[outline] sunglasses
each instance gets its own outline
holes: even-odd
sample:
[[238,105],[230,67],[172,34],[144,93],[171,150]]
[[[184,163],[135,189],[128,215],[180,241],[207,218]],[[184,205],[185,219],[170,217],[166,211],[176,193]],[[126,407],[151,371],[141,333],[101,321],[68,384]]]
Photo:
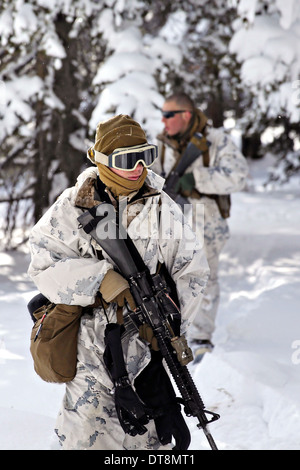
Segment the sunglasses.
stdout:
[[141,145],[125,148],[120,148],[116,149],[108,156],[93,149],[88,150],[93,153],[94,161],[101,163],[111,168],[126,171],[131,171],[135,169],[140,162],[147,168],[151,166],[154,162],[157,157],[158,153],[158,148],[156,145],[148,144],[149,143]]
[[176,110],[172,111],[162,111],[162,113],[163,117],[167,119],[171,118],[175,116],[175,114],[186,112],[188,110]]

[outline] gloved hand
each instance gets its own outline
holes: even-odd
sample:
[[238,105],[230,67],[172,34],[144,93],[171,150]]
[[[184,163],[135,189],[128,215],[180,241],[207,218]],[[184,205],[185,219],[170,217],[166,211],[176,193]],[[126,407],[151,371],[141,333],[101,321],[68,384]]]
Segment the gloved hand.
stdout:
[[171,406],[169,409],[165,409],[165,413],[155,418],[154,419],[157,434],[160,442],[164,445],[172,442],[172,436],[175,440],[175,445],[172,450],[187,450],[190,444],[191,439],[189,430],[183,417],[181,413],[181,408],[179,404]]
[[108,303],[112,302],[116,302],[120,308],[125,305],[125,300],[127,301],[131,310],[135,310],[136,306],[133,298],[129,288],[129,285],[126,279],[117,272],[112,269],[110,269],[106,274],[103,279],[99,289],[102,296],[104,300]]
[[135,388],[138,395],[143,402],[149,409],[149,414],[153,416],[159,441],[164,445],[171,443],[173,436],[175,440],[175,450],[187,450],[191,439],[189,430],[181,413],[181,409],[170,379],[162,363],[162,356],[160,352],[151,350],[151,361],[143,371],[139,374],[135,380]]
[[153,330],[148,324],[142,324],[139,328],[139,334],[140,338],[145,340],[149,343],[150,343],[152,349],[156,351],[160,350],[158,345],[157,340],[154,335]]
[[105,341],[106,347],[103,356],[104,362],[110,374],[112,380],[115,386],[115,394],[114,392],[115,405],[119,421],[125,433],[135,436],[137,434],[143,435],[147,430],[144,425],[148,423],[149,420],[142,403],[137,395],[131,386],[126,368],[121,341],[122,327],[119,323],[108,323],[105,330]]
[[193,174],[194,173],[186,173],[179,179],[175,187],[175,191],[179,193],[185,197],[189,197],[191,195],[192,191],[195,187],[195,180]]
[[112,301],[117,303],[119,307],[124,307],[125,303],[126,300],[128,304],[130,309],[134,311],[136,309],[136,305],[133,298],[131,293],[129,287],[128,287],[114,298]]
[[119,421],[124,432],[134,437],[138,434],[142,435],[147,432],[147,428],[144,425],[148,423],[149,421],[144,408],[141,402],[131,386],[127,377],[123,377],[115,382],[115,405]]

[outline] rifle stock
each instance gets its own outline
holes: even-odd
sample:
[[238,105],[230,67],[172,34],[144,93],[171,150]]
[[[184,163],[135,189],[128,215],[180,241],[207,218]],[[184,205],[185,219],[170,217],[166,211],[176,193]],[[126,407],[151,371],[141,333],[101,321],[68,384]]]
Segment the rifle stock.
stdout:
[[108,216],[99,220],[91,214],[91,211],[85,211],[78,219],[83,229],[93,237],[114,262],[122,275],[128,280],[129,286],[137,307],[135,311],[129,313],[137,328],[144,323],[150,325],[156,338],[163,357],[182,397],[181,401],[184,406],[184,411],[187,416],[191,416],[198,419],[197,427],[202,428],[212,450],[218,450],[214,440],[207,426],[221,416],[217,414],[207,410],[188,370],[187,365],[193,358],[185,338],[176,336],[173,331],[171,318],[180,316],[178,308],[169,297],[167,285],[164,280],[159,274],[151,275],[130,237],[124,238],[119,236],[119,230],[115,231],[117,238],[111,239],[102,239],[97,236],[97,226],[104,223],[117,226],[115,218]]

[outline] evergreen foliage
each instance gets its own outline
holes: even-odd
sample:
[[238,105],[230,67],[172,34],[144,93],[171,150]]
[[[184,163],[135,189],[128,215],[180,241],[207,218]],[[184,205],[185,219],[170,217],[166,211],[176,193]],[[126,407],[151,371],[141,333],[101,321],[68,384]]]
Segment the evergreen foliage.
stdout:
[[[51,5],[45,0],[3,0],[0,5],[0,216],[4,223],[1,234],[4,246],[14,249],[16,236],[20,244],[26,240],[26,229],[35,223],[64,188],[75,183],[77,175],[88,163],[85,152],[93,140],[97,122],[118,113],[128,113],[140,122],[153,140],[161,127],[160,109],[166,95],[175,88],[185,90],[207,114],[216,127],[223,126],[228,117],[234,120],[236,129],[241,133],[244,155],[255,158],[271,153],[278,157],[278,165],[271,171],[271,179],[281,181],[300,171],[299,155],[300,57],[300,6],[298,1],[268,0],[172,0],[104,0],[52,0]],[[271,129],[273,138],[264,141],[265,133]]]

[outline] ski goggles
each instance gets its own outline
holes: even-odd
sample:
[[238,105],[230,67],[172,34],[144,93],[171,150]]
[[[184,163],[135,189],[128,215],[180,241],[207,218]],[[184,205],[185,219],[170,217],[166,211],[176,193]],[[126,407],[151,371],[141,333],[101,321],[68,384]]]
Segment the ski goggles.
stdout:
[[154,162],[158,155],[157,146],[152,144],[146,144],[125,148],[117,148],[108,156],[91,148],[88,152],[90,159],[95,162],[104,164],[109,167],[125,171],[130,171],[135,169],[140,162],[147,168],[151,166]]
[[175,116],[175,114],[186,112],[188,110],[176,110],[172,111],[162,111],[162,113],[163,117],[167,119],[171,118]]

